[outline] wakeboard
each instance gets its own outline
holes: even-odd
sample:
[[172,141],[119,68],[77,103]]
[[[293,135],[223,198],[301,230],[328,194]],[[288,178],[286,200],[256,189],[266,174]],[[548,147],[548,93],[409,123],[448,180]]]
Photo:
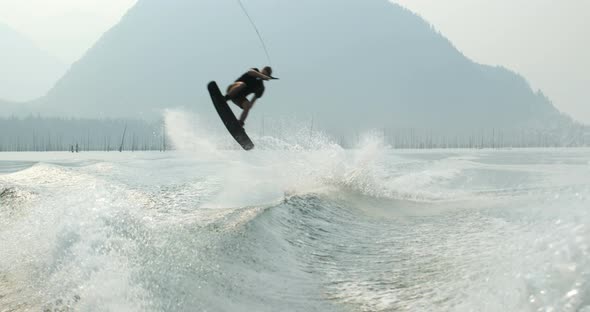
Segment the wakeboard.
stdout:
[[254,145],[251,140],[248,136],[231,109],[228,105],[215,81],[211,81],[208,85],[208,90],[215,108],[224,124],[226,128],[233,137],[241,146],[245,150],[250,150],[254,148]]

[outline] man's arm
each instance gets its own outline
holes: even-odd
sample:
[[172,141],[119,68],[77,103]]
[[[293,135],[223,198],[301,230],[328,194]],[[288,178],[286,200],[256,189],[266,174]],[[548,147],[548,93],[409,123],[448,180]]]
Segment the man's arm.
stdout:
[[250,102],[252,107],[255,103],[260,97],[256,95],[254,95],[251,100]]
[[273,79],[273,77],[267,76],[258,71],[254,70],[255,69],[251,69],[248,71],[248,75],[258,78],[262,79],[263,80],[269,80]]

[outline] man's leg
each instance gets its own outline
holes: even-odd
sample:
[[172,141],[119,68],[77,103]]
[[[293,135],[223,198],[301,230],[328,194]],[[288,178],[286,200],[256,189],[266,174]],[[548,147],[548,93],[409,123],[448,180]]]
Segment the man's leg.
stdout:
[[232,102],[239,107],[243,109],[246,102],[250,103],[249,102],[246,97],[242,96],[239,97],[230,99]]
[[241,106],[243,110],[239,120],[242,126],[243,126],[246,119],[248,115],[249,111],[252,107],[252,103],[246,99],[240,104],[243,106]]
[[228,87],[227,92],[226,96],[225,94],[225,99],[228,100],[236,98],[247,86],[245,83],[241,82],[236,82],[234,83]]

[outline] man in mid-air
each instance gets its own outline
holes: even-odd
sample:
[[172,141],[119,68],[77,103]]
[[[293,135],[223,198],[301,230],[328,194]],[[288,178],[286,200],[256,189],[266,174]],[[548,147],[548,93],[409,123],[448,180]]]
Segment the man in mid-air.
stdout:
[[[266,66],[260,71],[256,68],[251,69],[245,73],[227,88],[227,93],[225,96],[225,101],[230,100],[244,110],[239,118],[239,122],[242,128],[250,110],[258,99],[261,98],[265,90],[265,87],[263,81],[277,78],[272,77],[272,70],[270,66]],[[251,100],[247,100],[247,95],[254,94]]]

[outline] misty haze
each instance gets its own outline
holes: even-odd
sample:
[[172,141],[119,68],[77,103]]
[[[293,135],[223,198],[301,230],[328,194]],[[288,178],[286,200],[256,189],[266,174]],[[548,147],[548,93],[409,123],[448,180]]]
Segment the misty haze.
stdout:
[[[585,40],[571,40],[571,23],[579,23],[580,38],[589,35],[584,2],[559,3],[529,0],[491,4],[481,0],[418,1],[358,0],[168,0],[83,1],[57,0],[49,4],[28,0],[0,3],[0,237],[0,311],[590,311],[590,228],[590,132],[587,93],[580,86],[590,73],[580,70],[587,61],[580,52],[590,48]],[[555,23],[540,42],[541,20]]]

